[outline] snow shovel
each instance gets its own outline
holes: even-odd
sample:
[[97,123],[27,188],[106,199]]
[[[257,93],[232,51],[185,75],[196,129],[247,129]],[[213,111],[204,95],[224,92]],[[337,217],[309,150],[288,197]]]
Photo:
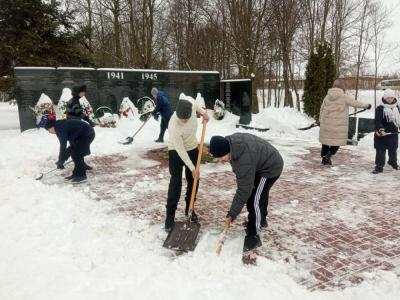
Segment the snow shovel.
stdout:
[[317,121],[308,126],[306,127],[296,129],[299,130],[303,131],[308,130],[312,128],[320,125],[319,121]]
[[228,230],[230,226],[232,221],[231,217],[230,217],[226,220],[225,224],[224,229],[220,236],[220,238],[217,245],[216,249],[216,253],[218,257],[219,256],[226,239],[227,239],[227,236]]
[[[194,200],[198,181],[196,178],[193,183],[193,184],[190,202],[187,220],[183,222],[175,222],[175,223],[172,229],[169,233],[163,245],[163,247],[175,250],[186,252],[195,250],[196,245],[196,241],[201,225],[197,222],[192,222],[191,219],[194,208]],[[204,123],[203,126],[200,146],[196,166],[196,170],[199,170],[200,166],[205,135],[206,127],[206,123]]]
[[133,135],[134,136],[128,137],[124,140],[118,142],[121,144],[126,145],[127,145],[132,143],[134,139],[134,138],[144,126],[150,119],[150,114],[149,116],[143,123],[139,128]]
[[[35,176],[35,180],[41,180],[44,176],[45,175],[46,175],[57,170],[59,168],[55,168],[53,169],[43,173],[40,173]],[[64,166],[72,162],[72,160],[67,162],[64,165]]]
[[376,130],[376,135],[379,137],[383,137],[391,135],[399,135],[400,134],[400,130],[399,132],[392,132],[386,133],[383,135],[379,135],[377,131]]
[[[308,126],[306,127],[296,129],[299,130],[303,131],[308,130],[317,126],[320,126],[320,122],[319,121],[315,121],[315,122]],[[368,108],[364,108],[366,109],[363,109],[359,111],[357,111],[354,113],[349,114],[349,116],[353,116],[360,113],[365,111],[369,109]]]

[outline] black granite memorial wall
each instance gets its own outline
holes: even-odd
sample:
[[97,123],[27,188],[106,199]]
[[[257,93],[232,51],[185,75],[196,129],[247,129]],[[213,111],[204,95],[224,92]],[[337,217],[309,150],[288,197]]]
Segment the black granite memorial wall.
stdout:
[[252,81],[249,79],[236,79],[232,80],[221,80],[220,98],[223,99],[226,109],[234,114],[239,115],[240,117],[239,123],[246,125],[251,122],[252,91]]
[[21,131],[36,127],[35,120],[30,107],[34,106],[42,93],[48,95],[56,105],[60,98],[62,89],[84,84],[88,87],[86,97],[92,105],[94,110],[101,106],[108,106],[116,113],[124,97],[128,97],[135,104],[138,99],[144,96],[149,96],[152,86],[164,91],[167,95],[172,106],[174,108],[182,92],[195,98],[198,92],[204,98],[207,108],[212,109],[215,101],[220,95],[219,73],[215,71],[176,71],[154,70],[114,69],[72,68],[62,67],[56,68],[40,67],[15,67],[16,87],[16,98],[18,103]]
[[[359,118],[358,131],[358,135],[357,140],[359,140],[368,134],[375,131],[375,120],[370,118],[365,118],[361,117]],[[349,123],[348,138],[351,139],[353,138],[355,133],[356,127],[356,117],[349,117]]]

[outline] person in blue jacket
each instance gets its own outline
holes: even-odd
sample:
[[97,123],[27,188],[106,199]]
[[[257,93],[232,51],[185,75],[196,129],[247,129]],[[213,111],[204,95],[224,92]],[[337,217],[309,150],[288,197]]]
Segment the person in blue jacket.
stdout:
[[389,158],[388,163],[392,168],[397,170],[399,169],[397,160],[398,138],[398,133],[400,126],[400,107],[395,95],[394,91],[390,89],[386,89],[383,96],[381,104],[375,109],[375,127],[374,146],[376,150],[375,167],[372,173],[375,174],[382,173],[386,158],[386,151],[387,149]]
[[155,142],[163,143],[164,141],[164,136],[165,132],[168,127],[169,121],[173,113],[173,112],[169,103],[167,95],[162,91],[160,91],[156,88],[154,87],[151,91],[152,96],[155,101],[156,106],[153,112],[153,116],[157,121],[159,117],[161,114],[161,120],[159,137],[158,138]]
[[[75,165],[72,174],[64,179],[71,180],[72,183],[80,183],[87,180],[86,172],[87,166],[84,161],[84,157],[91,154],[90,149],[90,145],[95,137],[95,132],[91,125],[80,119],[55,120],[55,118],[49,118],[45,126],[49,133],[56,134],[60,144],[59,157],[58,162],[64,162],[68,156],[70,154]],[[67,148],[67,142],[71,143],[68,152]]]

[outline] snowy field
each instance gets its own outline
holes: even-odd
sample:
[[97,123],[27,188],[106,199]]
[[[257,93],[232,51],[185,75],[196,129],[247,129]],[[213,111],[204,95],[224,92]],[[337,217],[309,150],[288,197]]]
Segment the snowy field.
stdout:
[[[151,225],[146,221],[110,211],[110,204],[103,201],[95,201],[69,184],[46,185],[33,179],[36,173],[54,168],[58,153],[58,139],[44,130],[30,130],[19,134],[16,109],[0,102],[0,191],[0,254],[3,259],[0,264],[0,299],[330,299],[400,299],[400,279],[391,272],[377,272],[358,286],[335,291],[319,291],[311,292],[295,282],[289,274],[289,265],[259,257],[258,266],[246,266],[241,263],[241,250],[243,239],[228,240],[220,257],[216,257],[214,251],[218,236],[209,234],[202,237],[195,252],[173,258],[159,245],[160,235],[164,237],[163,224]],[[271,141],[283,155],[286,168],[290,168],[297,159],[298,153],[306,153],[309,146],[318,146],[318,128],[306,131],[295,130],[310,124],[314,121],[294,110],[286,108],[269,108],[254,117],[254,123],[272,129],[265,133],[251,132]],[[131,145],[126,146],[116,143],[128,135],[140,125],[139,121],[119,122],[117,129],[96,128],[96,138],[92,146],[92,155],[121,154],[136,158],[130,167],[134,173],[153,163],[142,158],[146,151],[161,146],[152,141],[158,136],[159,124],[153,118]],[[217,121],[212,118],[207,130],[206,142],[214,135],[226,135],[238,131],[235,127],[238,117],[229,114],[223,121]],[[372,135],[368,135],[355,149],[373,161]],[[203,176],[212,171],[204,169]],[[156,199],[162,202],[166,199]]]

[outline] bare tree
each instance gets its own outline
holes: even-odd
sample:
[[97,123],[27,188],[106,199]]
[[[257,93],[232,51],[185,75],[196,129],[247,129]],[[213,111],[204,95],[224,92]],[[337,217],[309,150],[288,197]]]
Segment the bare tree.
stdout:
[[127,0],[129,15],[129,28],[128,33],[130,50],[129,53],[131,64],[143,68],[150,68],[154,60],[154,53],[153,53],[155,46],[155,24],[156,4],[156,0]]
[[374,105],[376,108],[377,100],[377,87],[378,68],[382,61],[382,55],[386,54],[388,48],[384,45],[385,31],[391,24],[388,20],[389,13],[386,8],[376,1],[371,4],[371,15],[370,15],[372,26],[372,44],[374,52]]
[[290,86],[291,58],[292,45],[296,31],[299,26],[299,5],[297,0],[276,0],[271,3],[271,9],[274,17],[273,22],[271,22],[272,30],[276,32],[282,61],[282,71],[285,93],[284,106],[294,107]]
[[371,36],[369,32],[369,28],[370,24],[368,18],[370,12],[371,4],[371,0],[361,0],[360,25],[358,33],[359,42],[358,43],[358,47],[356,67],[356,78],[355,95],[355,99],[357,99],[359,86],[359,78],[361,66],[364,60],[365,55],[370,45],[371,41]]
[[[229,28],[229,37],[231,41],[233,60],[239,68],[239,75],[246,78],[251,78],[253,74],[257,74],[257,62],[260,52],[263,32],[265,29],[265,22],[264,18],[266,17],[268,0],[245,0],[241,1],[233,0],[223,0],[228,13],[227,20],[227,28]],[[252,112],[257,113],[258,111],[258,101],[253,101]],[[256,87],[253,83],[252,99],[257,99]]]
[[354,35],[349,32],[352,27],[359,21],[354,15],[355,11],[359,4],[358,0],[336,0],[334,3],[334,7],[333,12],[331,16],[332,32],[331,39],[331,43],[333,46],[336,70],[336,74],[341,74],[340,69],[343,64],[344,56],[345,51],[346,51],[344,43],[350,40]]
[[321,30],[320,28],[321,33],[320,37],[321,41],[325,41],[326,28],[328,16],[333,3],[333,0],[324,0],[322,4],[321,21]]

